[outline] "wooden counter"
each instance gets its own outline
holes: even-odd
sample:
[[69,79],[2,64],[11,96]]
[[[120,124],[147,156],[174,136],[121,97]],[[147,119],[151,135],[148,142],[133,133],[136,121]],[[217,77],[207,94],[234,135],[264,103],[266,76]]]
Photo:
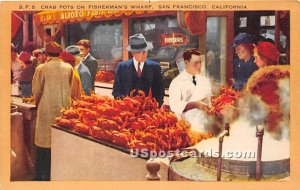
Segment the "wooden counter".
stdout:
[[36,119],[36,105],[35,107],[34,103],[23,103],[22,99],[23,98],[19,97],[12,96],[11,99],[11,104],[15,105],[17,106],[19,111],[23,114],[25,119],[31,121]]
[[23,116],[23,136],[25,147],[28,152],[30,156],[29,164],[31,168],[32,175],[33,177],[35,172],[36,154],[36,147],[34,143],[35,133],[36,118],[37,114],[36,106],[32,103],[23,103],[22,98],[12,96],[11,99],[11,104],[17,106],[19,112],[21,112]]

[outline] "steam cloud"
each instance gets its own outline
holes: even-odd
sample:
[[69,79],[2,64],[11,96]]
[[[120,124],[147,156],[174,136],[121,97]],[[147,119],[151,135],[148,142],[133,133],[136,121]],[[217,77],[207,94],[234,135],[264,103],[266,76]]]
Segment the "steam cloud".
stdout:
[[290,114],[290,80],[288,79],[284,79],[279,81],[279,87],[278,91],[280,98],[280,106],[282,110],[283,116],[282,120],[279,125],[280,129],[280,133],[278,136],[279,139],[284,138],[289,138]]
[[266,118],[269,112],[267,108],[265,103],[262,101],[260,97],[256,95],[252,95],[247,93],[245,93],[244,98],[240,99],[238,108],[239,108],[241,115],[243,115],[249,122],[251,126],[255,126],[259,125],[264,124]]

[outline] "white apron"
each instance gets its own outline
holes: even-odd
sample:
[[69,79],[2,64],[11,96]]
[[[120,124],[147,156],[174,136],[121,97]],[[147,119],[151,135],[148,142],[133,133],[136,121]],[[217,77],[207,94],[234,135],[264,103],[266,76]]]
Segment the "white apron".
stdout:
[[[204,132],[206,131],[204,127],[204,125],[207,121],[207,115],[205,111],[201,110],[194,108],[196,109],[193,109],[183,113],[184,118],[188,121],[189,121],[191,125],[191,129],[195,131]],[[205,81],[201,80],[198,80],[197,85],[196,85],[188,102],[200,100],[211,96],[211,90],[210,86],[208,87]]]

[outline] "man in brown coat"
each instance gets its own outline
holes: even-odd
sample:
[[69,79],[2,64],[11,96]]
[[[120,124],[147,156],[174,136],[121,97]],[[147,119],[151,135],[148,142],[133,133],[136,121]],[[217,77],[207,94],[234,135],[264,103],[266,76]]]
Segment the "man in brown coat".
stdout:
[[71,86],[73,74],[73,69],[71,65],[64,62],[58,57],[62,51],[61,46],[55,42],[51,42],[46,45],[46,51],[48,55],[48,59],[45,63],[38,66],[35,73],[33,77],[32,86],[32,90],[36,106],[37,106],[37,116],[35,134],[35,143],[37,147],[36,180],[41,180],[45,181],[50,179],[51,151],[51,124],[55,123],[55,118],[59,116],[61,108],[65,107],[69,107],[71,104]]

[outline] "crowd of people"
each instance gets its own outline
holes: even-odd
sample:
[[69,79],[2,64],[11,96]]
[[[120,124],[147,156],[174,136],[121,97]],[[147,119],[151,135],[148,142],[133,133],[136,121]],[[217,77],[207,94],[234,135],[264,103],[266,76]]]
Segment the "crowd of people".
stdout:
[[[82,94],[89,95],[95,90],[94,83],[98,65],[96,59],[90,54],[91,44],[89,40],[84,39],[73,45],[69,46],[64,50],[57,42],[49,42],[41,49],[26,48],[18,55],[16,48],[12,43],[11,48],[11,82],[20,84],[21,96],[26,97],[33,96],[37,109],[37,114],[35,138],[35,143],[37,147],[36,180],[50,180],[51,140],[51,124],[55,123],[55,119],[59,114],[61,107],[70,107],[72,99],[79,99]],[[169,104],[171,109],[180,118],[184,118],[191,123],[195,130],[203,131],[202,124],[203,112],[209,105],[212,94],[210,80],[201,74],[201,65],[203,62],[203,54],[196,48],[185,49],[183,56],[185,64],[185,68],[171,83],[169,89]],[[162,74],[162,70],[159,63],[153,61],[148,59],[148,50],[153,48],[152,43],[146,40],[142,33],[129,36],[129,41],[127,49],[132,55],[131,59],[121,62],[117,65],[112,94],[115,98],[121,98],[128,95],[134,89],[143,90],[147,96],[151,92],[161,107],[164,102],[164,90]],[[254,44],[250,35],[246,33],[240,33],[235,37],[232,47],[235,51],[237,56],[233,61],[234,69],[233,89],[238,90],[242,90],[247,82],[248,78],[259,68],[278,64],[279,58],[279,54],[275,45],[270,42],[260,42]]]
[[90,40],[80,40],[78,44],[67,47],[64,52],[62,48],[58,43],[54,42],[47,43],[44,48],[34,49],[32,44],[25,46],[18,56],[16,48],[12,43],[11,48],[11,83],[16,83],[19,85],[22,97],[34,97],[34,102],[37,107],[37,114],[35,130],[35,144],[37,148],[36,175],[35,180],[50,180],[51,140],[51,124],[55,123],[55,118],[59,115],[61,108],[71,106],[71,99],[79,99],[83,94],[90,95],[94,87],[94,81],[97,67],[97,63],[93,57],[89,54],[90,44]]

